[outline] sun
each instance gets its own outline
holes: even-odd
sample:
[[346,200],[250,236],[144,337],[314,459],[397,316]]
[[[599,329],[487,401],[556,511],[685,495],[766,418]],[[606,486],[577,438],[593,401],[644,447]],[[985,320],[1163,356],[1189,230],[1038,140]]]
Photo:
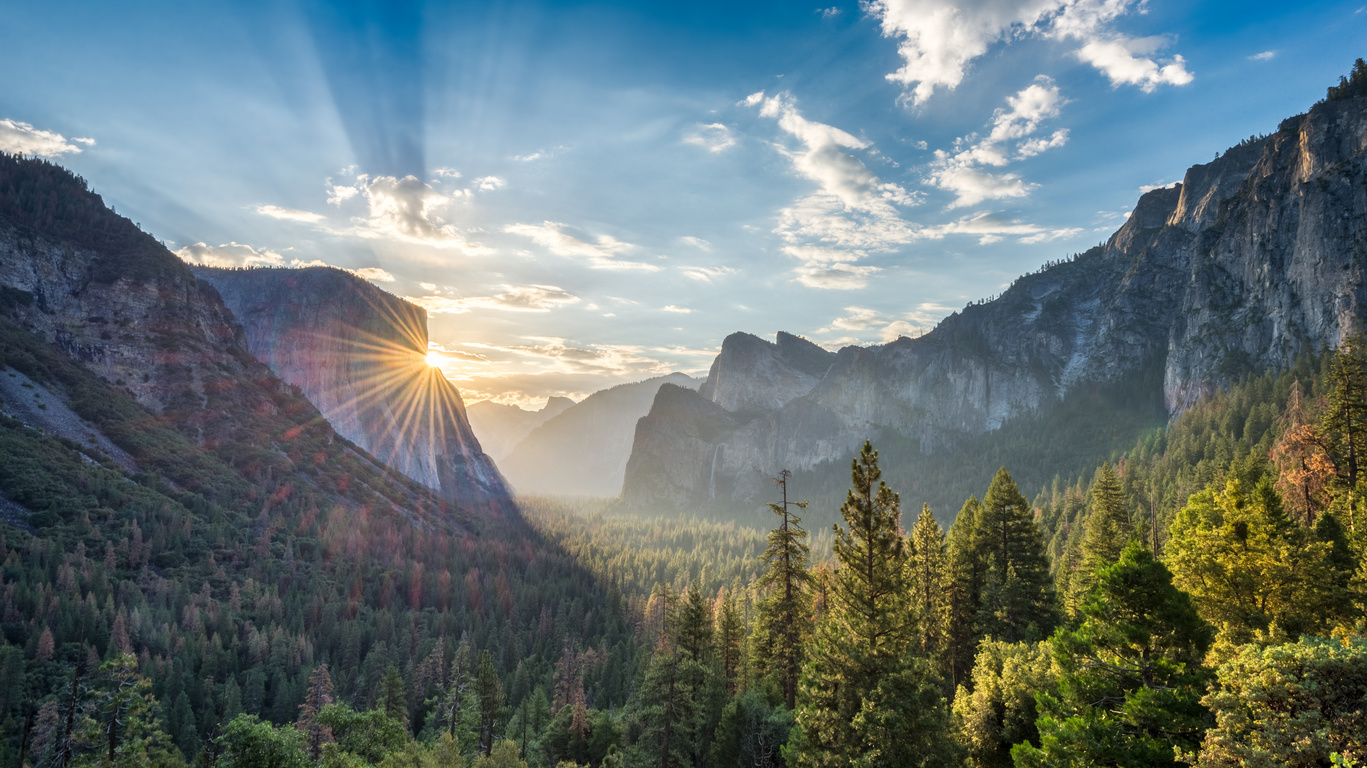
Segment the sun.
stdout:
[[429,366],[436,367],[440,367],[445,362],[445,358],[439,353],[435,351],[429,351],[426,356],[426,361]]

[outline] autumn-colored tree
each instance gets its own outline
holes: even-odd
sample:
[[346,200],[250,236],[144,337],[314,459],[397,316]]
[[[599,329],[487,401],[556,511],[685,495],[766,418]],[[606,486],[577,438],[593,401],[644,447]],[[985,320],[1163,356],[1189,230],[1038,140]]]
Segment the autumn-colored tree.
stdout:
[[1313,524],[1317,511],[1325,507],[1327,490],[1334,473],[1334,465],[1324,450],[1319,431],[1311,421],[1305,402],[1300,381],[1294,380],[1285,409],[1278,423],[1280,434],[1269,452],[1269,457],[1277,471],[1276,487],[1290,511],[1294,512],[1306,525]]
[[322,745],[334,740],[332,733],[327,727],[318,721],[318,716],[322,709],[333,702],[333,688],[328,665],[325,663],[318,666],[310,676],[307,684],[304,701],[300,706],[299,718],[296,722],[296,729],[305,736],[308,753],[312,759],[317,760],[321,754]]

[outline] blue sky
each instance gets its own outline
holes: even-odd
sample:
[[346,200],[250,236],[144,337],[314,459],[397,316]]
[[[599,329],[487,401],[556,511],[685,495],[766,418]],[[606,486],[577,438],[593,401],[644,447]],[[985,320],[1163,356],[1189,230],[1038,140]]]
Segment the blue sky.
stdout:
[[580,397],[601,387],[676,370],[702,372],[727,333],[792,331],[832,348],[919,334],[965,303],[996,294],[1017,275],[1101,242],[1121,223],[1143,187],[1178,181],[1186,168],[1309,107],[1366,50],[1367,12],[1359,3],[1194,3],[1171,0],[888,0],[834,3],[250,2],[126,4],[0,1],[0,148],[51,157],[86,177],[108,202],[190,260],[219,264],[297,265],[321,262],[347,268],[429,308],[431,339],[469,401],[489,397],[532,405],[553,393]]

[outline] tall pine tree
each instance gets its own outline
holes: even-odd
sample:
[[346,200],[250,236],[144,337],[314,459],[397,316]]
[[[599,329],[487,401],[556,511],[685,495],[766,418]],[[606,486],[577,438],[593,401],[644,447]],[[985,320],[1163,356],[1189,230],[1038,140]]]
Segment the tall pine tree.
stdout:
[[900,529],[900,499],[882,482],[877,453],[867,441],[852,468],[852,488],[841,511],[848,528],[836,525],[833,548],[840,567],[831,574],[826,606],[801,680],[794,735],[785,752],[789,763],[804,766],[911,765],[922,756],[943,754],[949,725],[938,679],[928,665],[907,653],[917,633],[908,606],[906,542]]
[[1043,541],[1034,519],[1032,508],[1023,496],[1004,466],[996,474],[983,501],[982,510],[977,523],[977,544],[986,568],[976,626],[978,638],[989,636],[1008,642],[1036,641],[1048,636],[1057,622],[1057,607]]
[[767,595],[759,604],[757,648],[761,674],[775,674],[780,681],[785,701],[791,710],[795,705],[799,675],[803,661],[803,649],[808,635],[812,610],[810,588],[812,578],[807,566],[809,550],[806,540],[807,532],[800,527],[801,519],[791,512],[793,506],[805,511],[808,502],[788,502],[786,482],[791,473],[784,469],[778,480],[783,495],[781,503],[768,503],[769,509],[780,518],[780,524],[769,533],[767,548],[760,558],[768,564],[768,570],[759,578],[757,585]]

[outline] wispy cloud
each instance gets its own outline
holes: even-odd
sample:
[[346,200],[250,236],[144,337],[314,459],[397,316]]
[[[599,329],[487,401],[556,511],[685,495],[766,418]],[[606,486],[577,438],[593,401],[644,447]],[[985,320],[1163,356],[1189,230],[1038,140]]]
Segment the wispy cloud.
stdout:
[[686,143],[702,147],[713,153],[719,153],[735,145],[736,141],[728,127],[722,123],[698,124],[696,131],[688,135],[682,140]]
[[266,249],[258,249],[248,245],[234,242],[213,246],[200,242],[177,249],[174,253],[185,262],[204,266],[226,268],[263,267],[278,267],[287,265],[284,257],[279,253]]
[[958,140],[954,151],[936,150],[927,181],[932,185],[953,193],[955,197],[949,208],[972,206],[985,201],[1025,197],[1035,187],[1015,173],[986,170],[990,168],[1001,168],[1014,161],[1029,158],[1066,143],[1069,131],[1060,129],[1045,137],[1034,137],[1044,121],[1058,116],[1064,101],[1057,85],[1042,75],[1031,85],[1007,99],[1007,107],[996,110],[987,136],[977,140],[972,136]]
[[1040,243],[1069,238],[1081,233],[1081,228],[1047,228],[1035,224],[1007,218],[995,213],[981,213],[961,218],[955,221],[925,229],[923,234],[928,238],[936,239],[949,235],[972,235],[978,237],[981,245],[998,242],[1007,237],[1015,237],[1018,243],[1029,244]]
[[888,343],[902,336],[914,337],[926,333],[953,309],[934,303],[922,303],[910,312],[891,314],[865,307],[855,306],[845,307],[842,315],[833,319],[829,325],[818,330],[816,334],[825,338],[827,344],[858,344],[876,342]]
[[559,222],[545,221],[540,224],[514,224],[503,228],[507,233],[529,238],[555,255],[579,259],[594,269],[660,271],[660,266],[625,260],[618,258],[623,253],[632,250],[635,246],[615,239],[609,235],[581,236],[574,234],[568,226]]
[[379,282],[395,282],[396,278],[390,272],[378,267],[363,267],[363,268],[345,270],[365,280]]
[[1268,50],[1246,57],[1250,60],[1257,61],[1269,61],[1277,57],[1278,51],[1274,50]]
[[254,209],[258,214],[277,219],[311,223],[321,221],[324,217],[319,214],[302,210],[285,208],[268,204],[266,205],[259,205]]
[[971,63],[986,53],[992,45],[1034,35],[1081,44],[1074,54],[1106,75],[1114,85],[1131,84],[1149,92],[1162,84],[1183,85],[1193,80],[1180,55],[1162,61],[1155,56],[1168,42],[1165,37],[1131,38],[1113,29],[1118,19],[1133,11],[1142,12],[1143,0],[869,0],[864,7],[880,24],[883,36],[897,40],[903,66],[885,77],[904,88],[905,97],[917,105],[924,104],[938,88],[954,89],[961,83]]
[[494,176],[485,176],[474,180],[475,187],[482,191],[492,191],[501,189],[506,187],[506,181],[500,177]]
[[338,233],[372,239],[385,239],[446,249],[457,249],[469,255],[486,255],[492,253],[491,249],[469,240],[465,234],[441,218],[440,213],[457,199],[470,193],[465,190],[444,194],[414,176],[403,177],[385,176],[371,177],[362,173],[349,185],[339,185],[328,180],[328,203],[341,206],[353,198],[363,197],[366,202],[366,215],[352,218],[352,228]]
[[838,128],[803,117],[789,93],[766,96],[761,92],[749,96],[742,104],[760,107],[760,116],[775,118],[781,130],[799,141],[798,148],[779,146],[779,150],[790,159],[797,174],[815,183],[817,189],[779,212],[776,233],[789,244],[784,250],[802,263],[793,274],[799,283],[816,288],[849,289],[863,287],[877,268],[853,265],[870,250],[885,250],[915,239],[915,228],[903,219],[898,207],[916,205],[921,199],[897,184],[883,181],[851,152],[872,150],[870,143]]
[[504,292],[488,296],[464,297],[453,296],[448,288],[445,295],[438,294],[416,297],[403,297],[408,301],[424,308],[431,314],[461,314],[480,308],[525,312],[548,312],[554,309],[579,302],[580,298],[569,293],[558,287],[549,285],[530,285],[526,286],[505,286]]
[[712,251],[712,244],[708,241],[699,237],[689,236],[682,236],[679,241],[704,251]]
[[702,266],[700,267],[684,267],[680,268],[681,273],[688,278],[701,282],[710,283],[719,278],[736,273],[735,269],[723,266]]
[[0,151],[16,154],[45,157],[55,157],[65,154],[78,154],[82,152],[82,146],[93,146],[96,142],[90,138],[74,138],[69,140],[59,133],[39,129],[28,123],[7,119],[0,119]]
[[680,314],[691,314],[693,310],[692,309],[675,305],[666,305],[660,310],[667,313]]

